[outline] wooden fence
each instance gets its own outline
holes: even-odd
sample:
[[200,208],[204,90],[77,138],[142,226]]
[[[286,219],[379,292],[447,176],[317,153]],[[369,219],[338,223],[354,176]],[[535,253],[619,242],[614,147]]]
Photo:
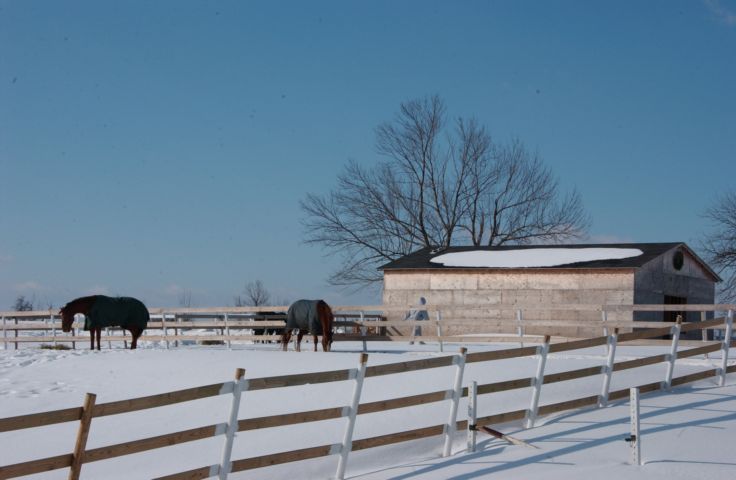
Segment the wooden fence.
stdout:
[[[339,306],[334,308],[336,319],[334,341],[362,341],[366,352],[368,341],[401,341],[414,340],[411,334],[402,334],[396,329],[413,332],[415,324],[425,328],[421,341],[436,342],[441,352],[445,343],[498,342],[542,343],[544,336],[525,334],[528,327],[581,327],[607,335],[614,328],[625,330],[662,327],[673,322],[655,322],[608,320],[608,312],[633,311],[690,311],[701,312],[701,319],[705,322],[707,312],[723,312],[736,309],[736,305],[579,305],[544,307],[509,305],[463,305],[462,310],[491,309],[515,313],[505,320],[467,320],[453,317],[453,310],[458,306],[446,305],[424,307],[433,318],[428,321],[415,322],[405,321],[386,321],[384,315],[389,312],[406,311],[414,306],[389,307],[385,306]],[[228,307],[171,309],[151,308],[152,320],[140,341],[161,342],[168,348],[187,342],[219,342],[231,346],[233,342],[278,341],[279,335],[262,335],[255,332],[284,329],[283,312],[288,308],[283,306],[263,307]],[[80,332],[81,326],[75,322],[72,334],[62,333],[57,310],[27,312],[0,312],[3,334],[3,348],[8,349],[11,345],[16,349],[23,343],[70,344],[76,349],[76,342],[89,342],[89,334]],[[600,312],[600,320],[593,321],[525,320],[525,311],[552,310],[575,312],[582,310]],[[504,333],[443,335],[443,328],[452,326],[473,328],[494,327]],[[117,328],[107,328],[101,340],[111,348],[114,341],[126,344],[132,338]],[[555,340],[572,338],[567,334]],[[388,327],[393,327],[393,333],[387,334]],[[708,341],[707,335],[702,334],[702,341]],[[704,332],[708,329],[690,328]]]
[[[726,317],[690,324],[677,323],[670,326],[621,333],[615,327],[609,335],[553,344],[547,336],[541,345],[493,351],[467,353],[463,347],[458,354],[367,367],[368,354],[362,353],[357,368],[323,372],[246,379],[244,369],[237,369],[234,380],[150,396],[97,404],[95,394],[87,394],[84,406],[0,419],[0,433],[67,422],[80,422],[73,453],[0,466],[0,480],[65,468],[70,468],[70,479],[79,478],[83,464],[218,436],[223,438],[222,456],[218,462],[198,468],[161,477],[168,480],[179,479],[225,478],[230,473],[332,455],[337,457],[336,478],[343,478],[350,452],[428,437],[442,436],[444,456],[450,455],[456,430],[475,431],[478,425],[492,425],[524,420],[526,427],[532,427],[539,416],[585,407],[603,406],[610,402],[628,398],[629,388],[610,392],[611,377],[616,372],[661,363],[667,365],[664,380],[637,386],[642,394],[714,377],[723,385],[727,374],[736,371],[736,365],[728,365],[734,312],[729,311]],[[86,449],[86,440],[95,418],[123,414],[211,397],[228,394],[232,398],[225,422],[92,449]],[[457,420],[459,399],[469,395],[469,387],[463,387],[465,366],[471,363],[490,362],[521,357],[537,357],[538,365],[535,376],[478,385],[471,394],[480,396],[524,388],[531,388],[529,408],[483,416],[474,410],[471,417],[475,421]],[[323,409],[244,419],[238,417],[242,392],[343,381],[353,382],[350,405]],[[298,424],[340,418],[346,419],[342,437],[332,444],[231,460],[235,432]],[[445,401],[448,405],[447,416],[434,426],[366,438],[353,439],[353,432],[357,416]],[[365,403],[360,402],[364,379],[446,367],[454,368],[453,382],[447,389]],[[604,345],[608,352],[605,365],[549,374],[544,374],[548,354],[589,348]],[[542,386],[596,375],[601,375],[601,394],[540,406]],[[670,353],[616,362],[615,355],[617,344],[663,336],[672,335]],[[676,359],[702,355],[721,350],[721,366],[673,378]],[[695,329],[725,329],[725,339],[684,350],[679,349],[680,333]]]

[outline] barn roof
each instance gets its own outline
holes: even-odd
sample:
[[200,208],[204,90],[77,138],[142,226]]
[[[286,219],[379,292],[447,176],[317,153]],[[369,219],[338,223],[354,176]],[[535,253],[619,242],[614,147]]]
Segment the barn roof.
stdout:
[[[484,247],[466,246],[455,246],[442,249],[434,248],[424,248],[379,267],[379,269],[386,271],[395,270],[415,270],[419,269],[446,270],[469,269],[507,269],[512,268],[533,270],[566,269],[626,269],[639,268],[658,257],[673,249],[680,248],[686,252],[709,273],[713,276],[714,281],[720,281],[720,277],[684,243],[679,242],[671,243],[636,243],[614,244],[579,244],[557,245],[525,245]],[[542,249],[563,249],[580,250],[587,249],[628,250],[640,250],[642,254],[623,258],[604,258],[586,261],[556,264],[552,266],[517,266],[513,267],[463,266],[448,266],[431,261],[435,258],[446,254],[483,251],[492,252],[518,251],[525,250],[540,250]]]

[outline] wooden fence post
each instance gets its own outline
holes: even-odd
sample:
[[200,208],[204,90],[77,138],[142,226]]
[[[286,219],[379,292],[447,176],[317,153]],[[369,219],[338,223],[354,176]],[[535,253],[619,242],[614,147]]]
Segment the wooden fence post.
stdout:
[[351,403],[348,412],[348,421],[344,433],[339,456],[337,468],[335,476],[336,480],[343,480],[348,459],[349,454],[352,448],[352,441],[355,423],[364,381],[368,357],[368,353],[361,353],[359,362],[359,367],[356,372],[355,377],[356,382],[354,386]]
[[476,423],[477,421],[477,382],[473,380],[469,387],[468,398],[469,396],[468,411],[468,419],[467,442],[467,451],[471,453],[476,451],[477,427]]
[[728,359],[732,333],[733,323],[733,310],[728,310],[726,321],[725,338],[724,336],[722,347],[722,362],[720,374],[719,385],[724,386],[725,385]]
[[534,381],[532,391],[532,396],[529,409],[526,413],[526,428],[532,428],[536,419],[538,411],[539,400],[544,379],[544,374],[550,342],[550,335],[545,335],[543,345],[538,348],[538,353],[540,356]]
[[77,480],[80,478],[81,468],[84,461],[84,455],[86,448],[87,441],[91,424],[92,416],[96,399],[96,395],[92,393],[86,393],[82,414],[76,440],[72,461],[68,478],[70,480]]
[[436,323],[437,333],[439,344],[439,351],[442,352],[444,351],[443,344],[442,336],[441,319],[441,311],[438,310],[436,313]]
[[681,329],[682,315],[677,315],[677,323],[672,328],[672,343],[667,365],[666,375],[664,385],[665,389],[668,390],[671,388],[671,383],[677,356],[677,351]]
[[443,457],[447,457],[451,455],[452,444],[456,430],[456,423],[459,400],[462,393],[462,384],[467,348],[463,347],[460,350],[460,355],[454,357],[453,363],[457,365],[456,373],[453,386],[448,423],[444,427],[445,438],[443,452]]
[[15,335],[14,335],[16,339],[14,347],[15,350],[18,350],[18,343],[17,338],[19,334],[18,333],[18,327],[17,329],[18,323],[18,317],[14,318],[15,328],[14,333],[15,331]]
[[225,325],[225,330],[227,338],[227,345],[228,349],[231,349],[230,331],[229,326],[229,317],[227,313],[225,313],[223,317]]
[[238,415],[240,404],[242,391],[246,382],[243,378],[245,374],[245,370],[241,368],[237,368],[235,376],[235,380],[233,384],[233,394],[230,413],[225,434],[225,439],[218,474],[218,478],[222,480],[226,479],[231,469],[231,457],[234,438],[236,432],[238,428]]
[[615,360],[615,354],[619,329],[614,327],[614,333],[608,337],[607,346],[608,354],[604,373],[603,380],[599,402],[599,407],[607,406],[610,387],[610,384],[613,372],[613,367]]

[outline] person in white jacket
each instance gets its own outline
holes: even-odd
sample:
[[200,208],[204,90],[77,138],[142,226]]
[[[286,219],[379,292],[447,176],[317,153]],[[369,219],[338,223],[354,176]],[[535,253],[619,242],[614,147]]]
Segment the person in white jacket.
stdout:
[[[428,312],[425,310],[417,308],[410,309],[405,318],[405,320],[414,321],[424,321],[429,319]],[[422,329],[420,325],[416,325],[412,333],[411,338],[410,345],[414,343],[414,338],[422,335]],[[426,300],[424,297],[420,297],[418,303],[420,305],[426,305]],[[424,342],[420,340],[419,344],[424,344]]]

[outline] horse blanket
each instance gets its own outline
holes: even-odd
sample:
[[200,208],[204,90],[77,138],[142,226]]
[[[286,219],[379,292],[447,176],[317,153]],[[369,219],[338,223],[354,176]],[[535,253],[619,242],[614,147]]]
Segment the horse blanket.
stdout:
[[289,330],[297,328],[303,332],[307,331],[313,335],[323,335],[322,326],[318,314],[317,306],[320,300],[298,300],[289,307],[287,314],[286,326]]
[[88,330],[91,328],[117,326],[129,329],[137,327],[144,331],[149,320],[149,314],[148,310],[143,303],[134,298],[128,297],[110,297],[98,295],[85,317],[85,323],[84,330]]

